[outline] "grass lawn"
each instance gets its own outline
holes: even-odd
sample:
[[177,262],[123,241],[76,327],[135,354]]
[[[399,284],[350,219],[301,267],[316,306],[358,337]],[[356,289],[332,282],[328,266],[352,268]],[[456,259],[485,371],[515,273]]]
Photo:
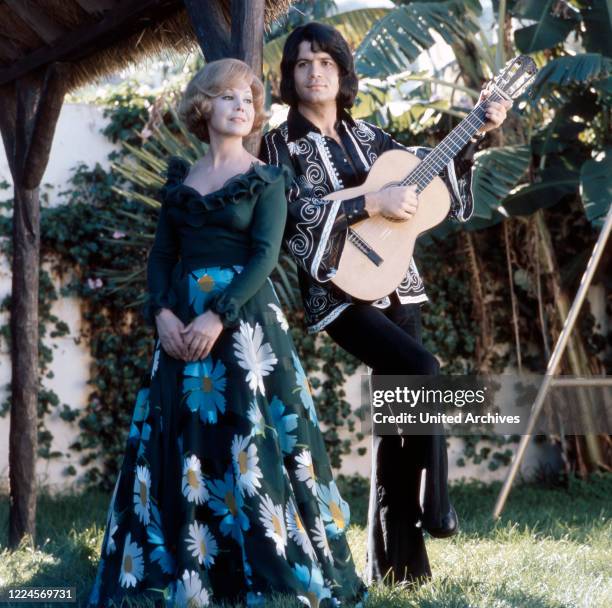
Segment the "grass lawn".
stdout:
[[[487,486],[475,483],[453,485],[451,494],[462,524],[461,534],[449,540],[427,540],[434,580],[412,592],[374,585],[365,608],[419,607],[428,608],[482,607],[559,608],[569,607],[612,608],[612,475],[604,475],[587,482],[573,481],[569,488],[545,488],[525,485],[514,488],[501,520],[494,524],[489,517],[500,485]],[[103,525],[110,496],[92,491],[80,496],[68,495],[58,498],[40,496],[38,505],[37,550],[23,547],[13,553],[7,549],[8,497],[0,495],[0,586],[75,586],[78,601],[65,606],[84,606],[93,582],[103,532]],[[352,484],[344,487],[344,495],[352,507],[352,525],[348,532],[355,560],[360,571],[364,570],[366,546],[366,496]],[[271,600],[266,606],[277,608],[302,605],[293,599],[278,597]],[[61,605],[37,603],[37,607]]]

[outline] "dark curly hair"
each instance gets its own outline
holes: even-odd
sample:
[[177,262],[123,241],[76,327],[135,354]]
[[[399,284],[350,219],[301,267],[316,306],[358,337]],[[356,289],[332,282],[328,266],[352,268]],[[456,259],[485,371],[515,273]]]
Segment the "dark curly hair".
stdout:
[[358,79],[354,69],[353,57],[347,42],[341,34],[334,28],[328,25],[317,22],[312,22],[294,29],[285,42],[281,64],[281,77],[280,90],[282,100],[292,107],[297,106],[299,99],[295,90],[294,73],[294,68],[298,58],[299,46],[303,41],[310,41],[312,52],[326,52],[332,57],[339,67],[339,90],[336,100],[339,109],[351,108],[353,104],[358,91]]

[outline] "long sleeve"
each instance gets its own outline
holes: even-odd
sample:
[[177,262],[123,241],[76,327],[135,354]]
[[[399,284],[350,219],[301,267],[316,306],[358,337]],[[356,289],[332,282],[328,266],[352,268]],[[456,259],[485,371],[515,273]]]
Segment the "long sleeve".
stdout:
[[271,170],[267,167],[259,169],[261,176],[265,176],[267,183],[265,188],[261,193],[254,207],[250,233],[251,241],[251,256],[241,272],[235,276],[227,288],[212,298],[210,308],[221,316],[225,328],[238,325],[240,308],[261,288],[277,263],[285,225],[287,209],[285,201],[286,184],[290,181],[287,171]]
[[264,136],[259,157],[266,163],[286,166],[293,177],[291,186],[287,198],[287,223],[285,231],[285,245],[301,268],[319,282],[327,282],[334,276],[347,233],[348,226],[366,217],[364,196],[343,200],[329,200],[324,197],[329,193],[319,186],[310,184],[306,175],[296,175],[288,146],[280,133],[275,129]]
[[[461,222],[465,222],[470,219],[474,209],[473,196],[471,187],[472,179],[473,157],[478,143],[470,142],[469,141],[447,165],[440,176],[449,190],[451,201],[448,217]],[[416,155],[422,160],[433,149],[421,146],[407,147],[394,140],[390,135],[380,128],[370,126],[376,131],[378,148],[381,154],[387,150],[396,149],[406,150]]]
[[158,219],[154,242],[149,254],[147,265],[147,278],[148,298],[143,310],[146,323],[155,326],[155,313],[161,308],[172,308],[176,303],[175,298],[170,289],[172,271],[179,258],[179,240],[171,221],[168,217],[166,204],[162,203]]

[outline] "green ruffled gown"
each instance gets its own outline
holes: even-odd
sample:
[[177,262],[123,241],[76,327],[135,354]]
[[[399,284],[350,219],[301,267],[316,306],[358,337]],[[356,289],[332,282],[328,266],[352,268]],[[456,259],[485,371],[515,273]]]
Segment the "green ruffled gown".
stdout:
[[249,171],[231,178],[221,189],[204,196],[183,183],[190,164],[175,156],[170,159],[155,239],[148,261],[149,301],[144,314],[152,325],[158,307],[170,307],[185,324],[209,308],[220,315],[225,327],[207,359],[187,363],[168,356],[157,341],[147,377],[137,396],[126,451],[110,504],[96,580],[88,601],[91,606],[121,605],[124,599],[165,606],[205,606],[218,601],[242,601],[249,605],[261,604],[269,592],[288,593],[310,607],[347,606],[361,601],[366,593],[362,580],[357,576],[345,534],[351,514],[334,481],[309,387],[269,276],[278,258],[286,215],[285,193],[290,178],[285,168],[254,164]]

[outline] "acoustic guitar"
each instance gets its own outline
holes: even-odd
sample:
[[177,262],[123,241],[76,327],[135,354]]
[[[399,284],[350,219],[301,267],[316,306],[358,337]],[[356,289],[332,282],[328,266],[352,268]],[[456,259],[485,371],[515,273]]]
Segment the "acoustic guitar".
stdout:
[[353,297],[367,301],[373,301],[392,293],[405,277],[418,236],[442,222],[447,217],[450,207],[450,195],[439,174],[486,121],[486,106],[488,102],[515,99],[524,92],[534,79],[537,71],[534,61],[528,56],[520,55],[509,61],[495,78],[488,83],[489,96],[475,107],[422,161],[408,151],[393,150],[382,153],[370,169],[366,181],[360,186],[337,191],[325,196],[326,200],[343,200],[394,186],[416,184],[419,201],[417,212],[408,220],[396,220],[377,215],[353,224],[349,229],[335,276],[331,279],[334,284]]

